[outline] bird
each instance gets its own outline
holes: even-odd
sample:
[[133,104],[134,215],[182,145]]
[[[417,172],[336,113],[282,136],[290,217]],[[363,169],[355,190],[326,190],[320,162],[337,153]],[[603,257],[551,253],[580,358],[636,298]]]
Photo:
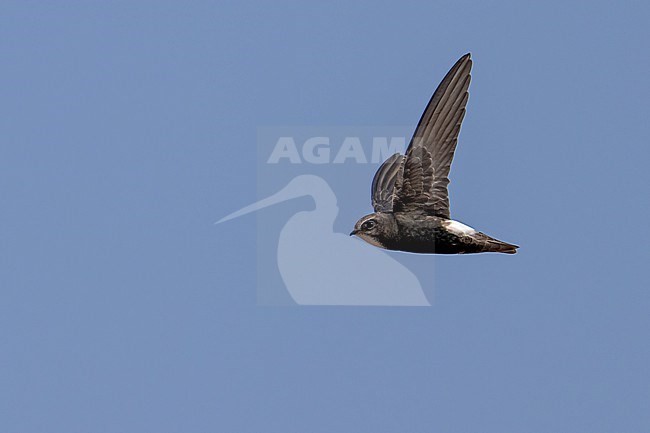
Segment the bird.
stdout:
[[[431,306],[417,277],[405,266],[385,252],[351,240],[346,234],[335,232],[333,226],[339,210],[335,193],[324,179],[315,175],[299,175],[290,180],[288,184],[279,191],[220,219],[217,224],[290,200],[307,196],[313,200],[314,206],[313,210],[297,212],[287,220],[280,232],[277,245],[258,244],[258,275],[263,283],[259,289],[269,290],[267,276],[270,271],[278,271],[290,296],[297,305]],[[275,220],[268,214],[260,218],[260,227],[271,227]],[[274,256],[276,260],[274,270],[269,269]]]
[[515,254],[519,246],[498,240],[460,222],[451,219],[448,192],[449,174],[468,100],[472,64],[471,53],[466,53],[454,64],[435,91],[424,111],[404,155],[396,153],[383,162],[373,178],[371,190],[371,199],[374,212],[359,219],[350,235],[354,235],[370,244],[383,249],[424,254],[467,254],[489,252]]

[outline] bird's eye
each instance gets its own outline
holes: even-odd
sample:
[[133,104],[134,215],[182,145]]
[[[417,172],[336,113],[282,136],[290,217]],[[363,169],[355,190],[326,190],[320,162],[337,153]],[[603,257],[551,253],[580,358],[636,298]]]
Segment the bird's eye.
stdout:
[[368,220],[362,224],[362,229],[365,230],[371,230],[375,227],[376,223],[375,220]]

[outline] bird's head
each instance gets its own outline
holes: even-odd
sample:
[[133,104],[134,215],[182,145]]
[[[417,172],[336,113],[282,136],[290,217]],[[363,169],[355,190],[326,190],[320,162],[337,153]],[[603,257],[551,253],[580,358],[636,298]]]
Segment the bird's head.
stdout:
[[396,229],[393,216],[385,213],[373,213],[360,218],[355,224],[354,229],[350,234],[350,236],[355,235],[372,245],[382,248],[387,248],[386,243],[392,236]]

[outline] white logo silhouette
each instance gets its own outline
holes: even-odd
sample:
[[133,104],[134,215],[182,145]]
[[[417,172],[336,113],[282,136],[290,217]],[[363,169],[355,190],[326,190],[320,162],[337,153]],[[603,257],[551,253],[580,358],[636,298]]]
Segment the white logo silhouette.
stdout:
[[295,302],[301,305],[345,305],[430,306],[417,277],[408,269],[385,252],[347,235],[333,231],[333,225],[338,212],[336,196],[324,178],[313,175],[301,175],[294,178],[280,191],[221,219],[217,224],[278,203],[304,196],[311,196],[316,204],[314,211],[301,211],[292,216],[281,230],[277,252],[277,262],[280,274],[288,291]]

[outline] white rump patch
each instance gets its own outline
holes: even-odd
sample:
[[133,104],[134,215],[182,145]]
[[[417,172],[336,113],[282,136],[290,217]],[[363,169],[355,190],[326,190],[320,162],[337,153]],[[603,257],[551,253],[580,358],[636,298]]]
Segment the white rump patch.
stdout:
[[475,229],[457,221],[449,220],[442,224],[451,232],[460,235],[469,235],[477,232]]

